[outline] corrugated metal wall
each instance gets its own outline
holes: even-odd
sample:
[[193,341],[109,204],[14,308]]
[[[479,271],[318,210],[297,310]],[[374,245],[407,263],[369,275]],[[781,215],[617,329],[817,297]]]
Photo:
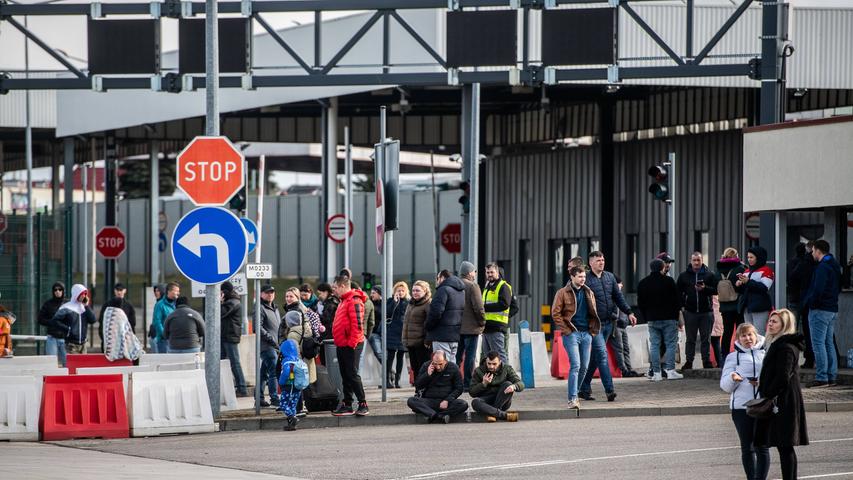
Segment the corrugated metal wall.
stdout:
[[539,324],[539,307],[541,303],[550,303],[547,297],[548,240],[598,236],[600,200],[597,187],[600,183],[600,156],[598,147],[588,147],[533,154],[496,157],[487,161],[487,174],[486,231],[488,242],[482,263],[493,260],[510,260],[511,268],[506,273],[509,283],[517,285],[519,275],[519,240],[530,240],[532,277],[529,287],[530,295],[519,295],[520,313],[513,321],[527,319],[535,329]]
[[[31,127],[36,128],[55,128],[56,122],[56,94],[54,90],[32,90],[30,95],[31,113]],[[0,128],[26,128],[26,90],[14,90],[4,95],[0,94]],[[58,76],[54,73],[37,73],[30,73],[30,78],[53,78]],[[10,75],[16,79],[25,77],[24,73],[17,72]]]
[[[637,234],[637,279],[646,274],[648,262],[660,251],[660,232],[666,232],[666,211],[663,203],[653,200],[647,189],[650,182],[647,171],[650,166],[664,161],[671,150],[677,153],[679,188],[682,196],[678,216],[678,269],[685,268],[690,254],[694,249],[694,231],[709,231],[709,262],[713,264],[723,248],[732,245],[741,250],[745,241],[741,208],[742,134],[739,130],[716,133],[617,143],[615,150],[615,181],[614,252],[606,252],[607,269],[628,279],[628,235]],[[532,276],[529,295],[519,297],[521,311],[516,320],[529,319],[534,327],[539,326],[539,305],[552,303],[548,293],[549,239],[597,239],[600,234],[600,148],[594,146],[533,154],[496,157],[488,161],[486,231],[490,239],[484,259],[509,261],[508,281],[516,285],[520,275],[519,240],[530,240]]]

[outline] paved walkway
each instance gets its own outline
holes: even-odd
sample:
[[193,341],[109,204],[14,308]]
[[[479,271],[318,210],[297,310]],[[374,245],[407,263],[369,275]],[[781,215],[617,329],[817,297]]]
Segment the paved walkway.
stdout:
[[[618,396],[615,402],[606,402],[599,379],[593,382],[593,395],[597,401],[582,401],[580,412],[566,409],[567,395],[566,381],[553,379],[537,383],[538,387],[516,394],[512,409],[519,412],[522,419],[558,419],[576,417],[686,415],[697,414],[723,414],[728,412],[728,395],[718,388],[718,371],[690,372],[691,378],[653,383],[644,378],[616,379],[615,385]],[[381,391],[374,386],[367,389],[371,413],[368,417],[334,417],[327,413],[312,413],[300,423],[300,428],[316,428],[342,426],[411,424],[423,421],[407,408],[405,399],[414,394],[413,387],[388,390],[388,402],[380,403]],[[220,421],[221,430],[281,429],[283,425],[283,415],[269,408],[263,409],[260,417],[254,415],[253,399],[240,399],[241,410],[224,413]],[[853,411],[853,385],[819,389],[804,389],[803,393],[807,410],[816,412],[839,411]],[[469,421],[483,421],[479,415],[471,413]],[[470,403],[470,397],[464,393],[461,398]],[[454,421],[467,421],[464,416]]]

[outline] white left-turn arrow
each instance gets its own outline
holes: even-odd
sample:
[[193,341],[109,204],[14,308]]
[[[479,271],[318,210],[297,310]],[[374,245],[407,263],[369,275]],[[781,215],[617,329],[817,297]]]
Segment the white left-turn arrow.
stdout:
[[256,243],[255,236],[255,234],[256,233],[247,231],[248,241],[249,244],[251,245]]
[[208,233],[204,234],[200,233],[200,224],[196,224],[178,240],[178,244],[185,248],[201,259],[201,247],[212,247],[216,250],[218,274],[226,274],[230,273],[229,264],[229,248],[225,239],[220,235],[213,233]]

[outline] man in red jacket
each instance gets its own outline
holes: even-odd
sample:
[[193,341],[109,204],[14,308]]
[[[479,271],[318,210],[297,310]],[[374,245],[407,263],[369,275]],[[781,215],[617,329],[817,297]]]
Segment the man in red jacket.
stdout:
[[[340,303],[335,314],[332,329],[332,335],[337,350],[337,354],[343,385],[343,400],[331,414],[338,416],[349,416],[355,414],[361,416],[368,415],[369,411],[361,379],[358,372],[359,362],[364,343],[365,311],[364,303],[367,297],[363,291],[351,288],[350,278],[343,276],[339,276],[335,278],[333,287]],[[358,401],[358,409],[353,413],[352,404],[354,394]]]

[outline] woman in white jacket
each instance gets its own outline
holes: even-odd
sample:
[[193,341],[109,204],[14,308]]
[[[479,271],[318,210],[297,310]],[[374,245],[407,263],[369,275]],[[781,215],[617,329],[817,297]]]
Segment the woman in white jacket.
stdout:
[[748,480],[765,480],[768,474],[770,462],[769,449],[753,446],[755,419],[747,415],[744,404],[748,401],[759,397],[758,382],[765,354],[764,345],[764,337],[760,336],[753,325],[746,323],[739,325],[736,334],[735,349],[726,358],[720,381],[720,388],[730,394],[730,405],[732,416],[740,441],[743,467]]

